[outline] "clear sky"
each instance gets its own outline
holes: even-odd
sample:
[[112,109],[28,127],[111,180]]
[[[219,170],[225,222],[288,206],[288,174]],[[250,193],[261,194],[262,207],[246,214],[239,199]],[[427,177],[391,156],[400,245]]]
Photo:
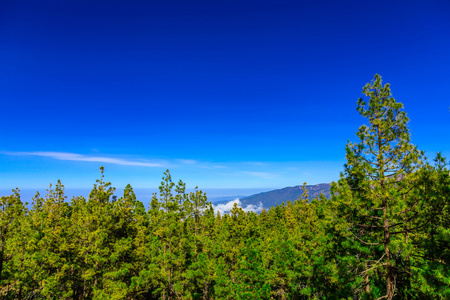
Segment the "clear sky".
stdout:
[[280,188],[304,183],[313,184],[336,180],[345,163],[344,150],[347,140],[356,141],[355,132],[364,121],[355,110],[363,86],[378,72],[391,86],[394,97],[404,104],[409,117],[413,143],[432,157],[439,150],[450,159],[450,1],[221,1],[217,0],[199,1],[82,1],[0,1],[0,99],[1,103],[0,132],[0,188],[44,188],[60,179],[69,188],[89,188],[99,176],[99,166],[105,166],[106,179],[121,189],[129,182],[136,188],[157,187],[165,169],[169,168],[175,180],[182,179],[191,187],[212,188]]

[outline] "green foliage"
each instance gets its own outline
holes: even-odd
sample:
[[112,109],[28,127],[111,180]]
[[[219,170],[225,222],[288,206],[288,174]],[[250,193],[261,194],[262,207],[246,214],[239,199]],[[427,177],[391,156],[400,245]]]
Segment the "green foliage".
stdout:
[[357,133],[360,143],[348,143],[346,150],[347,163],[339,181],[332,186],[333,202],[337,216],[342,220],[337,225],[338,232],[343,238],[343,247],[348,250],[345,259],[350,270],[349,279],[354,282],[352,288],[354,292],[364,298],[374,298],[383,297],[390,300],[396,295],[410,297],[418,294],[423,284],[417,282],[418,271],[423,265],[416,265],[415,256],[420,249],[418,245],[423,238],[422,230],[430,226],[439,216],[448,199],[441,192],[434,199],[429,191],[438,187],[438,182],[428,180],[438,172],[431,169],[425,161],[424,154],[410,143],[410,136],[407,126],[408,119],[402,109],[403,105],[395,101],[391,94],[389,84],[383,85],[379,75],[375,75],[374,81],[363,88],[363,93],[369,98],[367,103],[359,98],[357,110],[363,117],[367,118],[368,124],[360,127]]
[[348,143],[346,150],[347,165],[338,182],[332,184],[332,200],[321,196],[310,199],[306,188],[299,199],[266,209],[259,214],[246,212],[235,204],[229,214],[216,214],[205,193],[197,188],[192,192],[186,192],[186,185],[181,181],[175,184],[168,169],[164,174],[159,189],[153,196],[148,209],[136,197],[131,185],[126,186],[121,198],[114,197],[115,188],[104,180],[104,169],[100,167],[100,175],[88,198],[75,197],[67,201],[61,181],[48,189],[44,198],[37,193],[30,206],[21,202],[19,190],[0,198],[0,299],[379,299],[450,299],[450,175],[444,158],[438,153],[433,165],[411,143],[407,126],[408,118],[391,94],[389,85],[383,85],[380,76],[376,75],[374,81],[362,89],[368,101],[359,100],[357,109],[368,121],[357,132],[359,143]]

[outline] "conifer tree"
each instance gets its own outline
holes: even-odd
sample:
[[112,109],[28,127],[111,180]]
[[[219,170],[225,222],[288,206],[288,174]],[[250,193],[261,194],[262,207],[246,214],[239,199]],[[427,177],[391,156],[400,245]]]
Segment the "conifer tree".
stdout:
[[[363,93],[368,99],[366,103],[361,97],[358,101],[357,111],[367,119],[367,124],[360,127],[357,133],[359,143],[348,143],[346,149],[346,163],[345,170],[337,184],[333,185],[334,198],[338,211],[345,222],[340,229],[352,241],[353,271],[359,275],[356,279],[360,286],[355,288],[355,292],[391,300],[398,293],[400,287],[396,284],[400,274],[407,272],[399,263],[408,251],[410,242],[405,235],[414,233],[414,228],[408,227],[411,222],[419,221],[417,212],[427,204],[425,199],[413,199],[414,192],[420,185],[418,178],[418,170],[424,166],[424,154],[410,142],[410,135],[407,127],[408,119],[401,103],[397,102],[392,96],[389,84],[382,85],[381,76],[377,74],[372,82],[364,86]],[[384,281],[384,287],[379,284]]]
[[63,299],[73,296],[72,286],[71,269],[72,266],[71,259],[74,253],[74,248],[70,247],[70,240],[72,237],[70,234],[70,207],[65,201],[66,197],[64,194],[64,186],[59,179],[54,188],[50,186],[44,199],[42,209],[37,211],[35,222],[38,221],[42,231],[42,236],[37,244],[36,252],[38,252],[43,259],[38,262],[34,271],[42,277],[38,279],[40,286],[40,294],[47,297],[57,297]]
[[111,203],[112,211],[111,246],[111,250],[104,275],[104,292],[110,300],[115,298],[119,299],[128,298],[134,294],[131,286],[132,277],[138,275],[139,272],[135,250],[135,242],[141,219],[138,214],[142,214],[142,203],[136,199],[136,196],[130,184],[128,184],[124,190],[123,196]]
[[185,248],[187,252],[187,271],[186,276],[188,280],[188,291],[193,298],[200,298],[207,299],[211,297],[214,273],[214,265],[211,253],[211,236],[214,225],[214,210],[205,193],[196,187],[194,191],[188,194],[184,204],[186,215],[184,223],[186,229],[185,234]]
[[[159,187],[159,201],[155,194],[151,202],[152,223],[156,222],[154,231],[155,237],[154,243],[155,255],[154,261],[158,264],[158,272],[153,281],[156,288],[155,292],[163,299],[168,299],[179,298],[183,292],[187,275],[183,271],[183,267],[186,262],[186,254],[183,250],[183,235],[179,233],[183,232],[183,225],[182,221],[185,213],[183,210],[183,200],[186,199],[184,182],[180,181],[176,186],[168,169],[166,171]],[[178,195],[173,195],[174,190]]]
[[109,262],[109,257],[112,251],[114,239],[113,230],[113,209],[110,200],[115,190],[109,182],[104,182],[104,167],[100,167],[101,176],[98,180],[97,179],[86,203],[83,200],[79,201],[80,208],[76,210],[73,217],[78,233],[78,239],[79,263],[82,267],[82,276],[83,281],[82,298],[100,297],[106,297],[103,288],[104,273]]
[[23,243],[24,241],[21,234],[21,225],[24,221],[26,214],[26,209],[20,198],[20,191],[16,188],[10,196],[0,196],[0,298],[11,299],[21,297],[21,293],[23,284],[18,277],[17,267],[17,262],[23,254],[23,251],[16,251],[24,248]]
[[435,165],[426,164],[417,174],[418,180],[420,184],[410,199],[413,207],[406,216],[408,221],[396,231],[404,235],[408,248],[403,258],[399,263],[407,272],[401,274],[399,280],[404,287],[400,294],[405,298],[412,298],[416,297],[423,298],[446,299],[450,297],[450,189],[450,174],[444,158],[439,152],[435,159]]

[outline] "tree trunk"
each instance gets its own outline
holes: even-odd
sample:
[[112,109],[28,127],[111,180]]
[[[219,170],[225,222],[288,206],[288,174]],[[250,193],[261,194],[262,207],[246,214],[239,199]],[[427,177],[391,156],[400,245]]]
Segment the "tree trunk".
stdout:
[[0,283],[2,279],[3,259],[4,261],[4,243],[5,245],[3,234],[2,235],[1,242],[0,259]]
[[386,267],[387,270],[386,275],[386,295],[388,300],[389,300],[393,299],[394,291],[394,284],[392,268],[391,263],[390,251],[389,246],[390,240],[389,223],[387,217],[387,199],[383,199],[383,213],[384,217],[383,221],[384,235],[384,241],[386,260],[387,260]]

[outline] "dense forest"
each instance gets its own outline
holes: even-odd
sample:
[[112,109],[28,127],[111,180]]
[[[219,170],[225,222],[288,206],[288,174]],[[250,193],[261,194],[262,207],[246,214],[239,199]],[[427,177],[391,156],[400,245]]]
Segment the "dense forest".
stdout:
[[66,199],[62,183],[58,181],[44,196],[37,194],[29,204],[22,200],[18,189],[0,199],[0,299],[450,299],[450,175],[444,158],[438,153],[433,162],[429,162],[422,151],[412,144],[407,126],[408,120],[402,105],[392,97],[389,84],[384,85],[377,74],[374,80],[363,88],[364,99],[359,99],[357,110],[368,122],[357,130],[358,143],[348,142],[346,149],[346,163],[338,181],[333,183],[331,197],[320,196],[310,201],[306,190],[298,200],[281,204],[256,214],[235,206],[228,215],[216,214],[205,193],[198,189],[187,193],[183,181],[173,182],[169,171],[165,171],[158,193],[154,195],[148,207],[137,199],[130,184],[125,189],[122,197],[113,197],[115,189],[104,178],[104,168],[87,199],[80,197]]

